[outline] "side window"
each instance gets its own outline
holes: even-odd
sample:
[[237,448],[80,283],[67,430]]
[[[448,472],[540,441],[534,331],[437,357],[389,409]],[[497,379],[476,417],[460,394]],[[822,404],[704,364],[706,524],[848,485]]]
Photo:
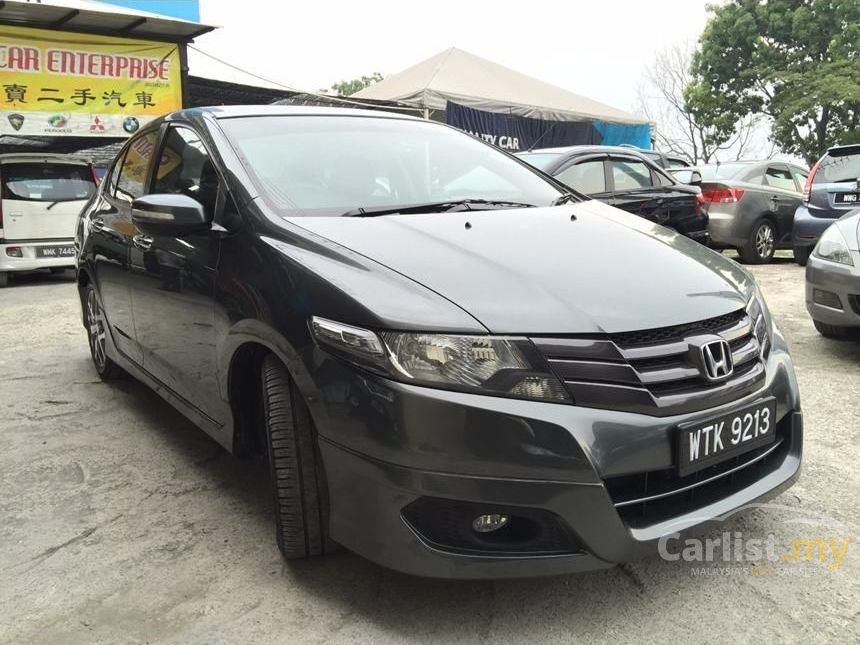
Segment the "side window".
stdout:
[[110,170],[106,180],[106,184],[104,190],[104,194],[112,197],[115,195],[119,174],[126,154],[126,150],[123,150],[118,156]]
[[796,168],[792,168],[793,172],[794,172],[795,178],[799,186],[803,189],[808,177],[808,171],[803,170]]
[[586,195],[604,193],[606,190],[603,159],[595,159],[570,166],[562,171],[554,177],[566,185]]
[[116,186],[115,196],[119,199],[130,202],[144,194],[147,174],[157,138],[157,131],[151,131],[138,137],[130,143],[122,163]]
[[199,136],[191,129],[184,127],[171,127],[167,134],[155,172],[154,186],[152,192],[157,193],[183,194],[196,200],[203,205],[208,217],[213,218],[218,197],[219,177],[211,160]]
[[673,185],[672,180],[666,175],[658,171],[652,169],[652,184],[656,186],[669,186]]
[[651,177],[650,168],[642,161],[611,159],[610,164],[616,191],[631,190],[647,187],[651,187]]
[[787,168],[768,166],[765,176],[765,183],[766,185],[793,192],[797,192],[797,188],[791,174]]

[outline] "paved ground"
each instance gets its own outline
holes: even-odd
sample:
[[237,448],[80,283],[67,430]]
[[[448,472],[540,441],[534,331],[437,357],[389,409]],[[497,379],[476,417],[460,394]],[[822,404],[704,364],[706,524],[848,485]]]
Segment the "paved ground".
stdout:
[[[140,384],[103,385],[91,368],[72,283],[48,275],[25,278],[0,295],[0,643],[45,643],[456,642],[672,642],[762,641],[857,642],[860,568],[857,465],[860,460],[860,344],[825,341],[815,333],[802,304],[802,270],[789,262],[755,269],[764,291],[791,344],[801,385],[807,426],[804,472],[799,483],[775,502],[783,507],[751,512],[735,522],[733,529],[758,534],[775,533],[783,542],[793,536],[852,540],[841,568],[829,572],[830,561],[752,569],[753,575],[695,575],[689,566],[653,558],[609,571],[573,577],[487,583],[456,583],[417,579],[384,570],[348,553],[286,566],[275,548],[265,470],[260,464],[236,461]],[[790,523],[806,512],[825,516],[810,526]],[[751,573],[749,565],[731,570]],[[805,574],[786,578],[776,572]]]

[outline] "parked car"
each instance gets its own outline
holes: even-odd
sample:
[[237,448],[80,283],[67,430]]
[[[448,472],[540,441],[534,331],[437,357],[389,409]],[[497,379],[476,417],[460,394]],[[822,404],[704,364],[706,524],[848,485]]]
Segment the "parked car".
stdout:
[[84,323],[96,372],[106,381],[127,372],[149,385],[230,451],[268,455],[274,492],[277,542],[287,559],[325,553],[338,543],[385,566],[423,576],[473,578],[533,576],[607,567],[653,549],[660,537],[706,522],[787,488],[799,475],[803,427],[797,384],[787,346],[752,277],[743,267],[699,244],[628,213],[571,194],[531,167],[484,142],[443,124],[382,112],[304,107],[232,107],[184,110],[148,124],[130,139],[79,221],[78,276]]
[[696,186],[681,184],[636,150],[618,146],[572,146],[538,150],[517,154],[525,161],[554,177],[562,183],[583,194],[672,229],[704,244],[708,244],[707,217],[703,212],[700,190]]
[[6,286],[11,273],[47,268],[55,272],[73,268],[75,263],[73,240],[76,220],[86,202],[95,191],[95,180],[90,164],[85,160],[64,155],[42,154],[1,154],[0,159],[0,250],[0,287]]
[[832,338],[845,338],[853,336],[860,328],[860,243],[860,209],[856,209],[831,224],[820,237],[808,258],[806,269],[806,305],[815,327],[822,336]]
[[752,264],[769,263],[776,249],[793,249],[792,236],[794,213],[801,200],[801,189],[807,177],[807,170],[789,163],[770,161],[746,161],[701,166],[702,182],[701,188],[709,219],[709,230],[712,243],[716,248],[735,248],[743,262]]
[[834,220],[860,205],[860,144],[832,147],[814,166],[806,179],[803,189],[802,202],[795,211],[793,240],[796,260],[801,265],[805,264],[814,245],[823,231],[827,229]]
[[686,159],[676,155],[669,154],[656,150],[650,150],[636,149],[636,151],[650,160],[663,169],[669,171],[680,169],[688,169],[696,167]]

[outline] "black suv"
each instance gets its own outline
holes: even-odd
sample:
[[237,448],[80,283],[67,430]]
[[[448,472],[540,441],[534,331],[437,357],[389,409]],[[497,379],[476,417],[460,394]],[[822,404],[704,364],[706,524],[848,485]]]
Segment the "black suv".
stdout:
[[378,112],[273,106],[191,109],[154,121],[130,139],[79,220],[77,268],[84,323],[95,368],[104,380],[128,373],[152,387],[229,451],[269,459],[279,548],[288,559],[323,553],[339,544],[391,568],[426,576],[476,578],[528,576],[607,567],[653,549],[659,539],[783,490],[799,476],[802,422],[797,384],[785,341],[746,269],[685,237],[613,208],[569,194],[528,165],[460,131],[438,123]]
[[[640,151],[622,146],[588,146],[584,145],[537,150],[518,154],[518,156],[578,192],[672,229],[703,244],[709,244],[708,217],[703,208],[704,201],[697,185],[687,185],[680,183]],[[690,175],[699,184],[701,176],[691,168]]]

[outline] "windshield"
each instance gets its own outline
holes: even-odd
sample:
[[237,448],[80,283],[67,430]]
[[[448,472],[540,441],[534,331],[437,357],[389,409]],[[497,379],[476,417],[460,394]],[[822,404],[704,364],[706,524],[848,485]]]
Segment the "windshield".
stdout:
[[426,121],[372,117],[338,116],[264,116],[222,119],[220,124],[239,150],[245,164],[255,176],[264,195],[273,206],[292,215],[339,215],[357,209],[372,209],[433,202],[468,200],[507,201],[547,207],[562,194],[549,183],[513,159],[470,136],[454,129]]
[[822,183],[836,183],[852,181],[856,181],[860,176],[860,152],[845,154],[841,151],[836,151],[836,153],[828,153],[821,161],[817,171],[814,176],[813,183],[817,184]]
[[707,165],[699,167],[703,180],[706,181],[717,179],[727,179],[732,178],[740,174],[741,172],[752,168],[751,164],[741,163],[727,163],[723,164]]
[[52,202],[86,200],[91,196],[95,188],[94,179],[88,166],[38,163],[11,163],[2,165],[2,199]]
[[539,169],[544,171],[548,168],[561,157],[561,153],[525,153],[517,155],[522,159],[531,165]]

